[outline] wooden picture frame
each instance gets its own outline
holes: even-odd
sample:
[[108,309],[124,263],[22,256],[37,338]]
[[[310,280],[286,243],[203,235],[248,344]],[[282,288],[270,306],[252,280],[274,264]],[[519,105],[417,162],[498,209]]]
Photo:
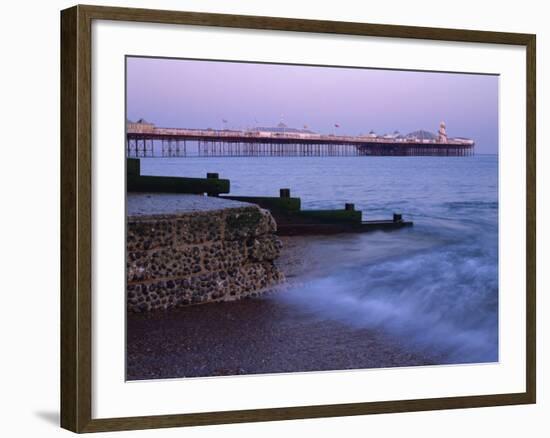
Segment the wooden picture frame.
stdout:
[[[297,19],[89,6],[76,6],[61,12],[61,427],[76,432],[91,432],[311,418],[522,404],[536,403],[536,339],[535,240],[536,194],[535,143],[536,80],[535,76],[536,36],[529,34],[510,33]],[[526,50],[526,140],[527,150],[526,237],[527,271],[526,294],[526,392],[519,393],[325,405],[187,414],[92,419],[92,291],[91,287],[92,207],[92,158],[91,153],[92,111],[91,71],[92,67],[91,28],[93,20],[106,20],[303,32],[496,44],[525,46]]]

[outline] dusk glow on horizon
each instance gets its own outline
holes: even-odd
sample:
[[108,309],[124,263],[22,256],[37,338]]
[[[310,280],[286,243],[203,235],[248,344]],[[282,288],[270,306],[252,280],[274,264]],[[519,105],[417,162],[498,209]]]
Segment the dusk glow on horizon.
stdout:
[[436,132],[441,121],[445,121],[449,136],[470,138],[476,141],[476,154],[498,154],[498,76],[493,75],[427,72],[336,67],[300,66],[295,65],[152,58],[127,57],[127,118],[131,120],[144,119],[160,127],[231,129],[246,129],[259,126],[272,127],[281,122],[292,128],[305,128],[324,134],[353,135],[367,134],[371,130],[380,135],[397,131],[404,134],[421,129]]

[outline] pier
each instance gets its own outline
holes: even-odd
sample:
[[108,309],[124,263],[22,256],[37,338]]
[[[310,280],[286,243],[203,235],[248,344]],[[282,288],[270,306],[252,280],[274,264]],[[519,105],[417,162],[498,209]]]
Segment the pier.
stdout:
[[466,156],[474,154],[475,141],[464,138],[448,138],[442,121],[437,135],[421,131],[417,132],[426,134],[401,136],[397,134],[379,136],[374,134],[354,136],[344,135],[321,134],[310,131],[293,129],[273,131],[260,128],[246,130],[167,128],[158,127],[141,119],[137,122],[128,122],[126,133],[127,157],[183,157],[190,156],[190,146],[196,147],[194,156],[216,157],[227,156],[381,156]]

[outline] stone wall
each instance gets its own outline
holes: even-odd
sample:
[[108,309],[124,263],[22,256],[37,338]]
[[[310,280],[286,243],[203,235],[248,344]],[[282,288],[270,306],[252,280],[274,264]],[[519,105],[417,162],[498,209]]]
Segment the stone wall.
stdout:
[[281,243],[275,234],[276,224],[270,213],[254,205],[216,210],[182,212],[166,214],[151,214],[129,215],[127,223],[127,304],[129,310],[138,312],[211,302],[231,300],[256,294],[283,280],[283,276],[273,262],[280,254]]

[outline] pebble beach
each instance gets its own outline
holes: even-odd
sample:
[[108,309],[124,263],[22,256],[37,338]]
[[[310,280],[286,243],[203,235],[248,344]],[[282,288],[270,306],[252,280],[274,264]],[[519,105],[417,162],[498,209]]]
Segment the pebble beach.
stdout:
[[289,237],[283,239],[283,250],[277,264],[288,279],[284,285],[254,297],[231,302],[211,303],[148,313],[127,313],[127,380],[134,380],[262,374],[428,365],[441,363],[440,357],[413,350],[397,338],[377,329],[357,327],[335,320],[328,320],[313,312],[308,312],[285,299],[286,295],[300,293],[300,281],[319,263],[311,253],[313,237]]

